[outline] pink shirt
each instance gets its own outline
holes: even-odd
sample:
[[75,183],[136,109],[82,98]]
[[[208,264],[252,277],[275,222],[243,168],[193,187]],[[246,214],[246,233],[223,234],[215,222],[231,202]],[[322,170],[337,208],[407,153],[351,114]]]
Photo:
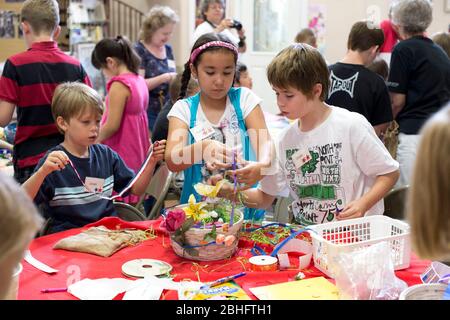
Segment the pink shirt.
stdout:
[[[146,158],[150,145],[148,126],[148,120],[146,110],[148,105],[149,95],[148,88],[143,77],[132,73],[127,73],[111,78],[107,85],[108,93],[113,82],[118,81],[127,87],[130,91],[130,95],[127,101],[124,109],[120,126],[117,132],[109,138],[101,142],[108,146],[118,153],[128,167],[137,173]],[[106,108],[101,121],[102,127],[107,119],[109,111],[109,94],[106,99]],[[129,196],[132,198],[125,201],[134,203],[138,201],[138,197],[134,196]]]

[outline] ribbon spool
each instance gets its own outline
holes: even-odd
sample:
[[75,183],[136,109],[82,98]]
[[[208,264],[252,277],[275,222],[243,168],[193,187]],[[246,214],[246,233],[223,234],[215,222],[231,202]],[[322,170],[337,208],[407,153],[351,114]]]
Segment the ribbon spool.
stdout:
[[266,255],[262,255],[258,256],[254,256],[249,259],[250,266],[252,271],[260,272],[264,272],[277,271],[278,269],[278,259],[274,257]]
[[172,266],[164,261],[151,259],[138,259],[132,260],[127,262],[122,265],[122,273],[127,276],[139,278],[143,278],[150,275],[153,276],[159,276],[167,274],[172,270]]

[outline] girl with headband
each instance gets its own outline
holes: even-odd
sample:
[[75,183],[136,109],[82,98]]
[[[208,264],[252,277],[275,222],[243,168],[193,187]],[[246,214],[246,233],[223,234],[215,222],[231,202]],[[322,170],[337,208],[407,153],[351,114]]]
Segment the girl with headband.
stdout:
[[[193,47],[189,61],[185,65],[179,99],[168,114],[169,124],[169,131],[165,159],[170,170],[175,172],[184,171],[185,179],[180,202],[187,203],[189,196],[193,193],[199,201],[200,197],[192,186],[199,182],[211,182],[210,178],[218,174],[223,174],[223,169],[231,168],[231,161],[233,152],[237,152],[240,163],[244,168],[237,177],[239,183],[244,184],[244,188],[249,188],[260,180],[270,167],[272,150],[272,142],[268,133],[260,103],[261,99],[250,90],[246,88],[233,88],[233,84],[238,54],[238,49],[228,38],[219,34],[210,33],[204,35],[197,40]],[[199,94],[184,100],[188,82],[192,76],[198,81],[200,89]],[[252,213],[247,211],[245,219],[259,219],[263,217],[254,217]]]

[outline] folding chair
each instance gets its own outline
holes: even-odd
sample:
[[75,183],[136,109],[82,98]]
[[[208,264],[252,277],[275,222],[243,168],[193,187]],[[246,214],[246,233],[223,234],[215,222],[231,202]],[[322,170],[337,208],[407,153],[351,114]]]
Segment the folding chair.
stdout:
[[388,193],[384,198],[384,206],[385,208],[384,215],[396,219],[403,220],[405,215],[405,211],[404,213],[406,203],[407,195],[409,189],[408,185],[395,188],[388,192]]
[[151,220],[158,218],[162,206],[169,189],[170,184],[173,176],[173,173],[168,170],[166,163],[162,163],[156,171],[153,176],[146,190],[144,195],[136,206],[136,208],[140,208],[145,199],[147,195],[154,197],[156,200],[146,219]]
[[273,219],[275,222],[286,223],[292,223],[293,219],[292,213],[288,210],[288,206],[292,203],[293,199],[289,196],[290,197],[278,197],[276,200],[274,211]]
[[125,221],[142,221],[146,220],[146,217],[139,210],[132,206],[126,203],[120,202],[114,202],[114,206],[119,218]]

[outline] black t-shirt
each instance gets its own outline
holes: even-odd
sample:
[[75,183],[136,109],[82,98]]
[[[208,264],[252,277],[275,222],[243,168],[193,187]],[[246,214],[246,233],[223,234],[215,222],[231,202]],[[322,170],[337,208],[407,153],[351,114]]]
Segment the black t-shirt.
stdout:
[[429,117],[440,109],[450,98],[450,60],[441,48],[436,45],[429,39],[422,36],[416,36],[409,39],[402,41],[395,46],[391,57],[388,87],[391,92],[398,93],[407,95],[405,105],[398,115],[396,119],[400,127],[400,132],[407,134],[417,134],[424,123]]
[[344,108],[348,110],[362,114],[373,126],[389,122],[393,119],[390,99],[387,87],[382,77],[361,65],[341,63],[337,63],[329,66],[330,72],[330,89],[326,103]]
[[161,140],[167,140],[169,122],[167,118],[167,116],[171,109],[173,105],[171,101],[169,100],[161,110],[158,114],[152,131],[152,140],[153,142]]

